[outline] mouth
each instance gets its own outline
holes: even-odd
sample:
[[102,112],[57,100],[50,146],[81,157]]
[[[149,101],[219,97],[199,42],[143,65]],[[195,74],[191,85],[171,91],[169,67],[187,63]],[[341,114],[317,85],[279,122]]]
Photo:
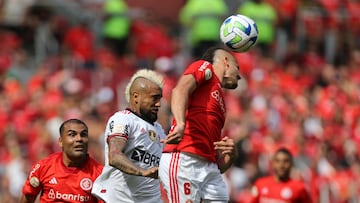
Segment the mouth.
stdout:
[[153,110],[152,108],[152,113],[155,114],[157,114],[159,110],[158,108],[154,108]]
[[77,151],[84,151],[85,150],[85,146],[81,145],[78,145],[74,147],[74,150]]

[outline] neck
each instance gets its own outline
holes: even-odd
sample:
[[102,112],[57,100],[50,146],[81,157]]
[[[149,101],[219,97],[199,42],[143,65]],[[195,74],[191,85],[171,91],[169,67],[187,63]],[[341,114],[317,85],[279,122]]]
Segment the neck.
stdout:
[[85,162],[87,158],[87,156],[83,156],[78,158],[71,158],[67,157],[64,153],[63,158],[63,162],[65,166],[70,167],[78,167],[82,166]]

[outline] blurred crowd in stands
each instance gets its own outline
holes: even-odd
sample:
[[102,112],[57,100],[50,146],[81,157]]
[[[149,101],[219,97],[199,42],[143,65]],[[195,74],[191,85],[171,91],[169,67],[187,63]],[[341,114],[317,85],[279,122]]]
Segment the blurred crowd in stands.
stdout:
[[[130,75],[139,68],[150,68],[161,72],[166,78],[162,108],[159,118],[166,132],[169,128],[171,116],[169,106],[170,93],[179,75],[188,63],[196,57],[193,48],[197,45],[190,39],[196,17],[189,23],[167,21],[146,8],[126,6],[126,1],[114,0],[1,0],[0,7],[0,202],[7,203],[17,202],[30,167],[36,161],[59,149],[57,129],[63,120],[75,117],[80,118],[88,124],[90,137],[89,152],[98,161],[103,162],[102,134],[109,115],[126,105],[123,92]],[[239,153],[239,160],[224,176],[228,181],[232,202],[243,203],[248,202],[252,184],[256,178],[271,173],[269,160],[280,145],[289,148],[295,157],[294,177],[305,181],[315,202],[326,203],[354,203],[360,201],[360,8],[360,0],[240,0],[221,2],[228,7],[222,11],[214,9],[220,23],[228,15],[238,12],[248,15],[254,19],[260,28],[259,42],[250,52],[236,53],[242,77],[238,90],[226,91],[228,115],[224,133],[236,139]],[[211,0],[205,0],[206,9],[210,10]],[[184,8],[187,3],[203,0],[184,0]],[[201,6],[191,12],[201,14]],[[212,40],[207,37],[205,47]]]

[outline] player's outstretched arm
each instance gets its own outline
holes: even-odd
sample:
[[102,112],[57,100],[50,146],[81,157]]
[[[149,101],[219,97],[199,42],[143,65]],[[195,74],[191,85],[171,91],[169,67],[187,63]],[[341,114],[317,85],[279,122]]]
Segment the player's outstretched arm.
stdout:
[[238,155],[234,140],[226,136],[219,141],[218,142],[214,142],[215,149],[217,152],[217,163],[221,173],[224,173],[227,169],[231,167],[232,164],[236,159]]
[[112,137],[108,140],[109,150],[109,165],[118,169],[125,173],[132,175],[148,177],[154,178],[158,178],[158,167],[153,167],[148,169],[144,169],[136,165],[130,160],[127,157],[123,152],[127,143],[125,139],[120,137]]

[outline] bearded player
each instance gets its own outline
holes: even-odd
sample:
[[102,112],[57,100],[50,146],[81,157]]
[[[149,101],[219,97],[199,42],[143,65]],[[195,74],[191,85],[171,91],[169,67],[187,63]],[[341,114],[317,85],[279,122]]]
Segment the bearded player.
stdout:
[[275,203],[311,203],[312,201],[311,197],[306,188],[304,183],[298,180],[292,179],[290,175],[293,164],[293,157],[291,153],[288,149],[284,148],[279,148],[276,152],[273,158],[272,163],[273,170],[274,174],[269,176],[257,179],[252,189],[252,197],[253,195],[252,203],[270,202]]

